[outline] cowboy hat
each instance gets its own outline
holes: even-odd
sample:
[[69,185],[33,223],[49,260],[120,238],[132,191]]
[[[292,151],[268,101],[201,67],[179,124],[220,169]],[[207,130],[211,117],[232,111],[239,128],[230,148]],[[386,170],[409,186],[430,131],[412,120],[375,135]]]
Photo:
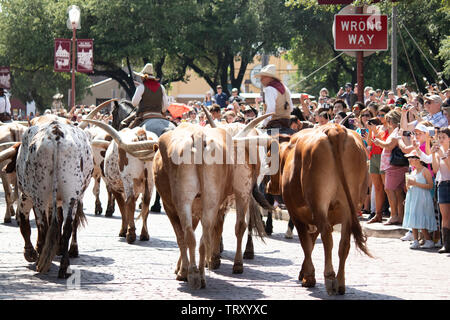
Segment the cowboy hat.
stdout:
[[147,63],[144,67],[140,73],[138,72],[133,71],[133,73],[139,76],[144,77],[150,79],[156,79],[156,78],[153,74],[153,66],[151,63]]
[[274,78],[278,80],[280,80],[276,73],[276,66],[272,64],[269,64],[262,68],[260,72],[255,75],[255,77],[259,77],[266,76]]

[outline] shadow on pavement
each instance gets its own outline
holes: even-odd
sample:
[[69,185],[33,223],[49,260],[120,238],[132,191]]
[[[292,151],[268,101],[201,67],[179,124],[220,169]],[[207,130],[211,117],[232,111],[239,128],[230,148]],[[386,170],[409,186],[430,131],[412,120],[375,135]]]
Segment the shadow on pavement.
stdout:
[[[254,259],[244,259],[244,265],[252,265],[275,266],[288,266],[294,264],[294,262],[288,259],[278,258],[272,258],[264,256],[261,256],[261,254],[267,255],[270,254],[280,252],[279,250],[271,250],[273,251],[255,252]],[[234,262],[235,251],[224,250],[221,254],[221,259],[230,261]]]
[[[316,298],[327,300],[405,300],[397,297],[384,294],[371,293],[367,291],[357,289],[351,286],[346,286],[346,292],[344,295],[328,296],[324,283],[317,282],[315,288],[303,288],[310,292],[310,296]],[[297,280],[298,285],[301,287],[301,283]]]
[[206,288],[201,289],[197,290],[192,290],[189,286],[187,282],[181,282],[178,290],[181,292],[190,294],[193,298],[208,299],[234,299],[249,299],[250,296],[252,300],[253,299],[262,299],[266,297],[261,290],[253,288],[247,287],[238,287],[231,283],[227,280],[219,279],[208,276],[208,270],[205,270],[206,276]]
[[[148,241],[143,241],[139,240],[139,238],[140,234],[137,234],[136,241],[132,244],[128,244],[131,246],[147,247],[160,248],[178,248],[178,245],[176,241],[169,241],[161,239],[154,237],[150,234],[150,240]],[[121,236],[119,242],[127,243],[126,239],[122,237]]]

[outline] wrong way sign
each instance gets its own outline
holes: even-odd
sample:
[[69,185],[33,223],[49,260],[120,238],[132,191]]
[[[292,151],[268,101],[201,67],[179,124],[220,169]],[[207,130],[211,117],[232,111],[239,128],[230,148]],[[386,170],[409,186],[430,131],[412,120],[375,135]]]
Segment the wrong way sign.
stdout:
[[335,30],[334,46],[336,51],[384,51],[388,50],[388,19],[387,15],[361,14],[337,14],[334,22]]

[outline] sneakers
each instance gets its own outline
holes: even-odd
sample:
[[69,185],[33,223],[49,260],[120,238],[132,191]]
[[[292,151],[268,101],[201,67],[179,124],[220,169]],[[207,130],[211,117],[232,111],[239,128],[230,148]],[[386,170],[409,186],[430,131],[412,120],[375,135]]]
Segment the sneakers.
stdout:
[[413,241],[414,239],[413,235],[411,231],[407,231],[409,232],[406,232],[404,236],[400,238],[400,240],[405,241]]
[[411,243],[410,248],[411,249],[416,249],[420,248],[420,245],[418,240],[415,240]]
[[435,247],[434,241],[432,240],[425,240],[424,245],[423,245],[419,248],[424,249],[431,249]]

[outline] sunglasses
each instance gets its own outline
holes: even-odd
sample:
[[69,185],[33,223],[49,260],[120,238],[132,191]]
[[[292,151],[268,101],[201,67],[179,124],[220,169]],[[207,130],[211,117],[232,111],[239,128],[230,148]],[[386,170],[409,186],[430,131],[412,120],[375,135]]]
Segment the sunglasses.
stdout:
[[385,117],[385,114],[378,114],[377,117]]
[[430,101],[425,101],[424,105],[425,103],[425,105],[433,103]]

